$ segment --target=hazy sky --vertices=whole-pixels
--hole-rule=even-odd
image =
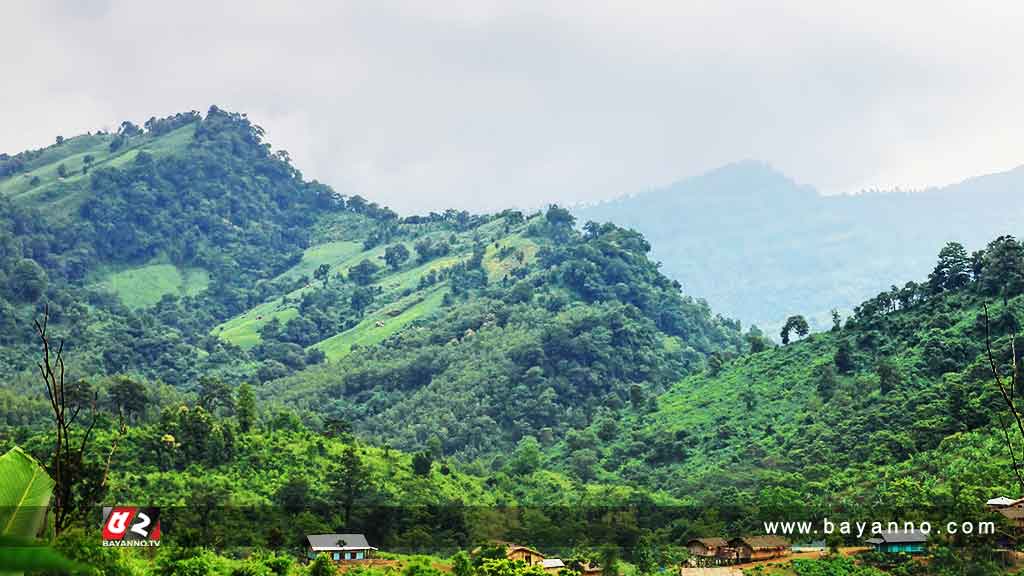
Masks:
[[[51,143],[58,133],[65,136],[190,109],[204,111],[212,104],[243,113],[265,128],[274,147],[287,149],[305,175],[409,213],[449,207],[483,210],[596,200],[655,187],[738,159],[764,160],[798,180],[827,192],[944,183],[1024,164],[1023,2],[787,2],[673,1],[669,2],[519,1],[215,2],[76,1],[64,3],[6,0],[0,7],[0,151],[14,152]]]

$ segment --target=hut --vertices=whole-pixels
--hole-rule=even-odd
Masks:
[[[724,538],[716,537],[708,537],[706,538],[696,538],[691,540],[687,543],[687,547],[691,555],[697,557],[715,557],[720,549],[727,547],[728,543]]]
[[[792,549],[788,540],[779,536],[765,535],[767,536],[747,536],[735,538],[729,542],[729,547],[735,549],[736,559],[740,562],[744,562],[764,560],[783,557],[789,555]]]

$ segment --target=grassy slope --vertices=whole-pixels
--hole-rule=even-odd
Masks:
[[[123,303],[131,308],[142,308],[154,305],[165,295],[172,294],[183,296],[195,295],[206,289],[209,284],[209,273],[201,268],[192,268],[180,269],[170,264],[162,263],[153,263],[142,266],[129,268],[110,273],[94,286],[99,289],[111,292],[119,296]]]
[[[93,170],[106,166],[118,167],[129,163],[141,150],[156,156],[169,154],[186,146],[191,142],[195,131],[195,125],[188,125],[156,138],[142,136],[129,139],[124,146],[112,153],[109,149],[113,136],[108,134],[84,135],[68,139],[62,145],[48,147],[39,157],[30,163],[31,170],[0,180],[0,194],[9,196],[18,201],[67,210],[72,208],[81,197],[89,174],[82,175],[85,155],[90,155],[94,158],[89,170]],[[69,174],[64,178],[59,177],[58,168],[62,163]],[[31,184],[34,177],[39,177],[39,183]]]
[[[409,263],[394,272],[383,263],[384,244],[365,251],[359,241],[334,239],[306,249],[301,261],[278,277],[292,279],[312,276],[313,271],[322,264],[330,265],[333,274],[337,271],[344,271],[367,258],[383,267],[375,283],[381,291],[374,306],[355,327],[317,343],[313,347],[324,351],[330,360],[341,358],[356,344],[363,346],[375,344],[400,331],[417,319],[424,317],[440,308],[446,283],[440,283],[422,290],[418,289],[420,279],[431,271],[444,269],[467,259],[471,251],[471,236],[466,234],[459,237],[454,253],[423,264]],[[260,329],[274,318],[284,323],[298,315],[298,304],[304,292],[313,289],[312,283],[291,292],[284,297],[265,302],[213,328],[211,333],[245,349],[258,345]],[[500,247],[509,246],[522,252],[527,263],[534,258],[538,247],[533,241],[517,233],[502,237],[500,220],[478,228],[476,232],[485,237],[496,238]],[[488,244],[484,264],[491,281],[499,281],[519,264],[515,257],[500,259],[493,240]],[[357,223],[345,221],[333,223],[335,234],[330,231],[321,231],[319,237],[326,239],[350,235]],[[435,240],[443,239],[448,233],[432,235]],[[413,242],[405,241],[406,247],[413,253]]]

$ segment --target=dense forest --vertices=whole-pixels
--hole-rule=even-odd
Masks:
[[[40,378],[42,336],[60,353],[60,398],[79,419],[66,436],[81,442],[73,474],[80,485],[63,495],[67,517],[53,520],[53,547],[103,574],[330,574],[329,565],[297,562],[305,533],[358,530],[400,560],[388,573],[419,576],[451,571],[461,576],[533,576],[531,569],[469,551],[489,540],[517,541],[571,560],[569,572],[591,562],[631,574],[650,574],[679,564],[690,537],[757,533],[763,520],[825,517],[994,519],[982,505],[989,497],[1019,493],[1000,424],[1006,413],[987,356],[1006,374],[1024,306],[1024,247],[1013,236],[1000,236],[972,253],[955,241],[931,247],[931,274],[890,288],[843,313],[833,311],[829,328],[811,332],[812,300],[790,308],[777,336],[719,315],[660,271],[645,236],[612,223],[580,222],[565,208],[478,215],[453,210],[410,217],[304,179],[284,151],[274,151],[247,117],[212,107],[207,114],[185,113],[55,142],[49,147],[0,159],[0,453],[18,446],[55,476],[53,400]],[[994,574],[1000,571],[989,551],[995,537],[939,539],[931,564],[867,565],[839,557],[790,564],[790,574]],[[162,506],[168,545],[155,552],[93,547],[95,506],[116,501]],[[857,544],[854,538],[833,538],[832,546]]]

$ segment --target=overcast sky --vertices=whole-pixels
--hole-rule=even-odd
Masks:
[[[273,147],[286,149],[305,175],[409,213],[449,207],[483,210],[599,200],[656,187],[740,159],[758,159],[826,193],[946,183],[1024,163],[1024,33],[1024,2],[837,2],[625,1],[489,2],[485,1],[213,2],[76,1],[64,3],[7,0],[0,9],[0,150],[11,153],[51,143],[56,135],[70,135],[190,109],[205,111],[210,104],[245,113],[266,129]]]

